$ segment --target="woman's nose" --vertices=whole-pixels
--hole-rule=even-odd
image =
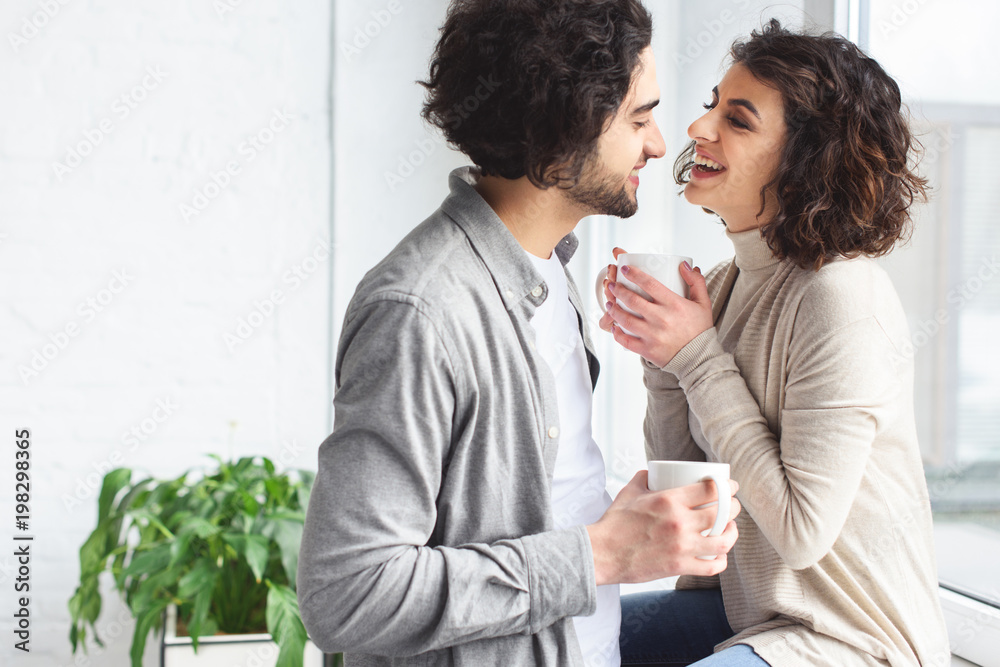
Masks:
[[[715,141],[717,137],[716,123],[714,117],[713,110],[709,110],[699,118],[692,122],[687,131],[689,138],[696,140],[703,140],[707,142]]]

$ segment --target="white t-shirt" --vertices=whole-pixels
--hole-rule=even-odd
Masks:
[[[548,288],[547,298],[537,309],[530,323],[536,333],[536,347],[554,375],[557,391],[560,437],[552,487],[552,508],[556,528],[595,523],[612,503],[606,488],[606,476],[603,456],[592,436],[592,385],[577,314],[570,301],[564,268],[555,253],[546,261],[528,253],[535,267],[542,276]],[[597,587],[597,609],[592,616],[572,618],[587,667],[616,667],[620,665],[619,639],[621,612],[618,584]]]

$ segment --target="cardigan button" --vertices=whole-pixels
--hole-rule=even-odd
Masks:
[[[539,285],[532,289],[531,294],[533,296],[537,298],[541,296],[543,292],[543,289],[541,285]]]
[[[554,426],[549,428],[548,432],[548,436],[553,439],[557,438],[559,434],[559,429]]]

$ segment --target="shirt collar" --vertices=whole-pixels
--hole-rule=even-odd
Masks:
[[[450,193],[441,207],[444,211],[466,234],[473,248],[481,258],[491,275],[508,310],[518,307],[526,297],[536,306],[543,301],[546,293],[541,276],[526,255],[524,250],[490,206],[473,187],[479,177],[479,171],[474,167],[461,167],[451,172],[449,179]],[[567,263],[576,251],[579,243],[575,235],[571,232],[559,242],[554,250],[563,265]]]

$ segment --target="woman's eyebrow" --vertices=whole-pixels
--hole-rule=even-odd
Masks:
[[[754,104],[748,100],[743,98],[729,99],[727,103],[730,106],[742,106],[751,112],[759,121],[761,118],[760,114]],[[718,85],[711,90],[716,99],[719,99]]]

